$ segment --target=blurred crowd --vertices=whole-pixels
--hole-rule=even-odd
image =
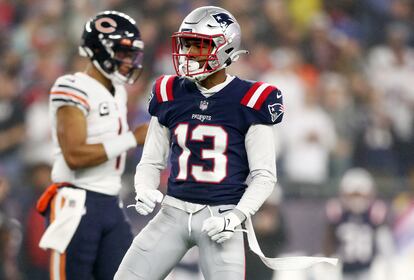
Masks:
[[[194,8],[205,5],[218,5],[232,12],[242,27],[242,48],[251,52],[229,68],[231,73],[248,79],[265,81],[276,86],[284,93],[285,113],[284,122],[274,130],[278,154],[278,176],[283,192],[258,214],[257,231],[266,252],[270,255],[299,248],[306,253],[320,253],[324,249],[291,245],[301,243],[294,239],[322,239],[318,231],[305,225],[314,222],[324,224],[324,202],[337,195],[341,178],[349,168],[362,167],[372,175],[377,189],[376,196],[383,198],[389,213],[386,223],[391,230],[396,255],[402,255],[411,262],[411,275],[414,275],[414,186],[414,0],[238,0],[197,0],[193,1],[175,0],[0,0],[0,279],[47,279],[48,254],[38,249],[37,244],[43,230],[43,219],[34,211],[34,201],[50,182],[49,171],[53,159],[48,111],[48,92],[55,79],[64,73],[82,71],[86,61],[78,56],[78,46],[84,22],[98,11],[109,9],[125,12],[136,20],[145,44],[144,74],[137,83],[129,87],[129,119],[131,128],[149,119],[146,109],[146,100],[151,84],[159,74],[174,74],[171,57],[171,34],[177,30],[184,16]],[[135,151],[129,154],[125,177],[125,200],[132,200],[132,178],[141,152]],[[323,214],[313,216],[299,224],[301,212],[294,209]],[[144,222],[134,215],[131,219],[137,232]],[[198,273],[194,265],[184,265],[188,270]],[[285,231],[300,232],[287,237]]]

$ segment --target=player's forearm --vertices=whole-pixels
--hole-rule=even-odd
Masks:
[[[63,152],[64,157],[67,164],[72,170],[90,167],[98,165],[108,160],[108,158],[104,148],[103,144],[86,144],[84,145],[79,145],[75,147],[70,148],[65,152]]]
[[[143,188],[156,189],[159,187],[160,183],[160,177],[161,171],[162,169],[153,165],[139,164],[136,169],[136,173],[135,175],[134,182],[135,189]]]
[[[25,133],[25,129],[23,125],[18,125],[8,129],[5,131],[0,133],[0,151],[3,151],[18,144],[23,142]]]
[[[137,145],[144,145],[149,125],[146,123],[144,123],[135,128],[134,132],[135,140],[136,138]]]
[[[131,132],[128,132],[123,134],[105,141],[99,144],[88,144],[74,145],[64,150],[64,156],[66,161],[68,165],[71,169],[77,169],[90,167],[98,165],[110,159],[116,158],[129,149],[135,147],[137,143],[134,136]]]
[[[161,170],[166,169],[170,142],[169,141],[170,136],[168,128],[165,127],[159,123],[157,117],[152,117],[149,126],[142,156],[139,164],[137,165],[135,179],[135,188],[148,188],[155,189],[159,187]]]
[[[261,170],[253,173],[252,179],[242,197],[236,207],[240,211],[247,217],[254,215],[263,204],[266,200],[271,194],[276,184],[276,177],[271,173],[265,170]]]
[[[274,144],[274,135],[272,126],[262,125],[252,125],[249,129],[246,135],[245,144],[249,162],[250,174],[250,181],[246,190],[236,208],[245,214],[246,218],[252,215],[257,211],[272,192],[276,183],[276,154]]]

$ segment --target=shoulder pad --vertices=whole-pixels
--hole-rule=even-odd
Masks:
[[[263,82],[256,82],[251,84],[247,91],[244,95],[240,102],[244,106],[254,110],[249,110],[249,116],[250,122],[254,123],[269,124],[275,124],[281,122],[283,117],[284,112],[284,108],[282,95],[281,91],[274,86]]]
[[[167,101],[171,101],[174,99],[173,92],[173,83],[175,79],[178,76],[174,75],[163,75],[156,80],[154,88],[156,98],[158,103],[167,102]]]
[[[50,101],[53,103],[58,105],[58,107],[64,105],[74,105],[82,109],[85,113],[89,112],[90,108],[89,101],[89,97],[86,91],[82,88],[82,84],[76,76],[72,75],[65,75],[58,78],[52,87],[50,91]]]
[[[246,93],[241,101],[241,104],[254,109],[256,110],[260,110],[261,106],[272,91],[277,90],[277,88],[267,83],[261,82],[255,82]]]

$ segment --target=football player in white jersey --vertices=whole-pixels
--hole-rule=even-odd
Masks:
[[[52,172],[53,183],[38,201],[38,210],[47,216],[50,223],[40,242],[40,247],[52,249],[50,271],[51,279],[112,279],[121,260],[132,240],[132,232],[120,206],[118,195],[121,188],[121,177],[124,167],[126,151],[144,143],[147,125],[141,125],[131,132],[127,123],[127,94],[124,84],[133,84],[141,73],[144,44],[134,20],[126,14],[114,11],[106,11],[98,14],[89,20],[85,25],[79,50],[82,56],[88,57],[90,61],[85,71],[59,77],[50,91],[50,114],[52,125],[55,159]]]

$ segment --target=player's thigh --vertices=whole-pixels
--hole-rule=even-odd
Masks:
[[[190,247],[187,240],[188,233],[185,221],[188,214],[178,209],[167,206],[163,206],[159,212],[141,232],[135,238],[122,261],[116,274],[114,279],[122,280],[137,279],[153,280],[164,279],[175,265],[176,265]]]
[[[52,251],[51,258],[51,267],[50,265],[52,279],[60,279],[64,277],[69,280],[86,279],[91,279],[93,267],[98,251],[101,232],[100,225],[96,223],[95,217],[87,212],[82,218],[78,227],[64,253],[60,255],[57,251]]]
[[[106,229],[106,232],[102,236],[94,268],[94,275],[96,279],[106,280],[104,279],[112,280],[124,256],[132,242],[133,238],[130,226],[123,214],[121,208],[113,209],[119,213],[112,213],[117,215],[118,221],[117,223],[113,224],[110,230]]]
[[[243,237],[243,232],[235,232],[232,238],[220,244],[213,241],[205,234],[199,239],[200,261],[201,269],[206,280],[218,280],[222,279],[231,280],[244,280],[245,274],[245,257]]]

